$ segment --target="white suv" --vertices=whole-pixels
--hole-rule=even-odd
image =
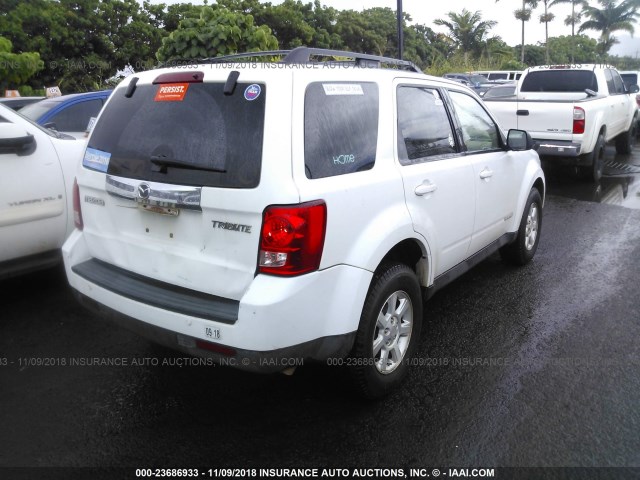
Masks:
[[[411,63],[386,58],[300,47],[276,63],[236,62],[237,57],[218,59],[195,66],[147,71],[124,80],[111,96],[93,130],[78,176],[75,197],[77,229],[62,248],[68,277],[81,300],[120,323],[172,348],[247,370],[282,371],[304,359],[350,365],[364,396],[381,397],[402,380],[419,340],[425,298],[497,250],[513,263],[525,264],[534,256],[539,240],[545,184],[537,153],[525,131],[511,131],[508,141],[476,95],[458,83],[421,74]],[[353,60],[321,62],[314,60],[333,56]]]

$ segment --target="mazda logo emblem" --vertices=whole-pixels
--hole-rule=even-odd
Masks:
[[[145,183],[141,183],[138,187],[138,194],[139,198],[144,199],[146,199],[145,200],[149,198],[150,192],[151,190],[149,185]]]

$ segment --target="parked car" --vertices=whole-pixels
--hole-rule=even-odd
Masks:
[[[20,113],[41,125],[73,136],[77,138],[84,138],[88,126],[91,119],[97,117],[104,104],[113,90],[104,90],[104,91],[65,95],[44,100],[23,108]]]
[[[34,96],[30,96],[28,97],[0,97],[0,103],[5,105],[10,108],[17,111],[28,105],[38,102],[44,99],[46,97]]]
[[[476,93],[481,94],[485,92],[489,88],[495,85],[484,77],[480,75],[474,74],[451,73],[443,75],[443,77],[448,79],[462,83],[467,86],[471,87]]]
[[[640,85],[639,76],[640,72],[636,71],[620,71],[620,75],[628,91],[631,91],[633,85]],[[640,93],[636,93],[635,98],[638,105],[640,108]]]
[[[485,103],[505,129],[516,128],[527,130],[534,139],[540,142],[539,154],[554,162],[575,165],[582,177],[598,182],[602,175],[605,143],[614,139],[617,153],[629,154],[635,142],[638,114],[638,107],[635,98],[639,86],[634,83],[628,91],[618,72],[612,67],[601,65],[559,65],[555,66],[533,67],[526,70],[518,83],[516,99],[484,98]]]
[[[483,93],[481,95],[483,99],[495,98],[499,98],[510,97],[515,95],[517,86],[515,82],[502,85],[497,85],[489,88]]]
[[[299,48],[289,52],[276,69],[269,63],[241,63],[237,56],[210,59],[211,64],[146,71],[125,79],[112,94],[91,133],[74,192],[76,229],[62,249],[69,282],[80,300],[91,309],[158,342],[190,354],[210,357],[223,364],[254,371],[284,371],[306,359],[350,367],[357,386],[365,397],[380,397],[396,387],[407,374],[421,334],[423,293],[426,298],[498,249],[506,260],[522,266],[533,258],[539,243],[545,183],[538,156],[526,132],[513,130],[505,137],[494,118],[472,91],[456,82],[424,75],[410,62],[355,53]],[[314,68],[314,58],[352,58],[341,68]],[[368,68],[390,64],[396,68]]]
[[[83,154],[86,143],[69,136],[45,129],[26,119],[4,105],[0,105],[0,213],[0,279],[51,266],[61,261],[60,247],[73,229],[72,187],[75,172]]]
[[[519,80],[522,74],[522,71],[515,71],[498,70],[494,71],[477,71],[473,73],[475,74],[483,76],[488,80],[493,81],[514,81]]]

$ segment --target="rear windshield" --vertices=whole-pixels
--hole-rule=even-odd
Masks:
[[[527,75],[522,83],[521,92],[584,92],[587,88],[597,93],[598,87],[596,77],[594,72],[589,70],[546,70],[532,72]]]
[[[138,85],[131,98],[126,98],[124,88],[115,91],[95,127],[88,146],[94,153],[107,160],[106,173],[124,177],[173,184],[231,188],[252,188],[259,185],[263,140],[266,88],[263,84],[238,83],[232,95],[224,95],[224,83],[191,83],[170,85]]]
[[[307,178],[314,179],[345,174],[372,169],[376,158],[378,127],[378,88],[376,84],[363,82],[353,83],[339,83],[320,82],[310,84],[306,90],[305,103],[305,168]]]

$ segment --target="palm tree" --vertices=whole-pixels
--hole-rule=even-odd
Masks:
[[[575,45],[575,27],[577,23],[580,23],[582,17],[581,12],[576,12],[576,6],[586,7],[587,3],[586,0],[553,0],[549,3],[549,7],[561,4],[571,3],[572,10],[570,15],[565,18],[564,23],[567,26],[571,26],[572,45]],[[571,54],[571,62],[574,63],[573,48]]]
[[[525,40],[525,22],[529,21],[531,17],[533,9],[537,8],[538,2],[540,0],[522,0],[522,8],[514,11],[515,18],[521,21],[522,25],[521,57],[520,62],[524,64]],[[500,0],[495,0],[496,3]]]
[[[556,15],[548,12],[549,0],[542,0],[544,5],[544,14],[540,15],[539,19],[541,23],[545,23],[545,51],[546,63],[548,64],[550,63],[549,56],[548,32],[548,23],[554,19]]]
[[[623,0],[619,3],[615,0],[598,0],[598,3],[604,7],[600,9],[586,4],[583,8],[583,14],[590,19],[581,25],[578,31],[580,33],[585,30],[593,30],[601,32],[599,44],[600,53],[605,56],[609,50],[618,40],[611,34],[616,31],[626,31],[633,35],[635,30],[633,25],[639,15],[638,10],[640,4],[640,0]]]
[[[561,4],[571,3],[572,10],[571,14],[566,17],[564,21],[565,25],[572,27],[572,37],[576,36],[575,35],[575,25],[581,21],[581,12],[576,12],[576,6],[580,6],[583,7],[587,5],[586,0],[553,0],[549,3],[549,7],[552,7],[556,5]]]
[[[437,19],[433,22],[437,25],[444,26],[449,29],[449,36],[457,47],[463,50],[465,64],[468,60],[468,53],[471,52],[477,55],[481,52],[487,35],[490,29],[494,27],[497,23],[496,21],[482,21],[480,11],[472,12],[465,9],[459,14],[451,11],[447,14],[449,21],[442,19]]]

